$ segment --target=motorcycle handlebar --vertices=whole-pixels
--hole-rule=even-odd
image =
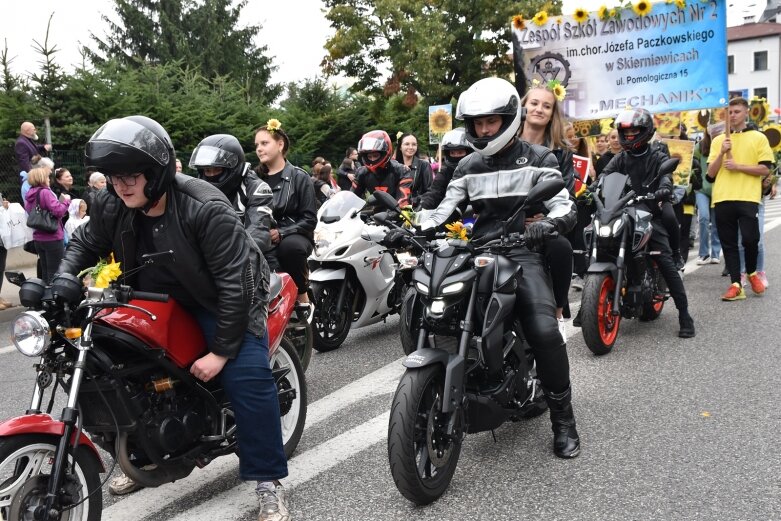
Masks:
[[[157,293],[153,292],[137,291],[133,290],[131,297],[132,299],[145,300],[149,301],[164,302],[162,303],[168,302],[169,298],[168,294]]]

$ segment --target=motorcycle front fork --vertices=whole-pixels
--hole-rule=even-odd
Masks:
[[[611,313],[614,316],[620,316],[620,309],[623,285],[624,273],[626,269],[625,262],[625,256],[627,241],[628,230],[626,227],[622,232],[620,244],[619,253],[616,259],[616,277]]]

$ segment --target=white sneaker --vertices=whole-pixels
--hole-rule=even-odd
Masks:
[[[562,318],[558,318],[558,328],[562,337],[564,343],[565,342],[566,344],[567,340],[566,327],[565,328],[566,319]]]
[[[290,521],[291,517],[287,505],[284,488],[281,484],[277,484],[274,489],[259,488],[255,491],[258,497],[260,510],[258,517],[258,521]]]
[[[711,257],[710,259],[710,263],[713,264],[719,264],[720,262],[720,257]]]
[[[697,266],[698,265],[705,265],[711,263],[711,259],[710,256],[705,255],[707,256],[699,256],[696,261]]]
[[[133,480],[124,473],[120,473],[118,476],[112,479],[109,485],[109,493],[112,495],[119,496],[126,495],[141,489],[145,487]]]

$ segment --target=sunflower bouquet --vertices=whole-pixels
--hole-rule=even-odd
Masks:
[[[448,231],[445,238],[449,239],[467,241],[469,240],[469,228],[464,225],[462,221],[457,221],[450,224],[446,224],[445,226]]]
[[[102,259],[94,266],[86,269],[78,273],[78,277],[84,277],[85,285],[100,288],[107,288],[111,282],[117,279],[122,273],[120,266],[121,263],[115,261],[112,253],[108,258]]]

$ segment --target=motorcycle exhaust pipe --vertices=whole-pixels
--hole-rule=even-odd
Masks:
[[[191,473],[194,466],[186,465],[168,466],[164,467],[156,466],[152,469],[146,470],[136,467],[130,460],[127,448],[128,433],[120,433],[117,438],[115,444],[115,450],[117,461],[121,469],[129,478],[145,487],[157,487],[183,478],[187,476]]]

